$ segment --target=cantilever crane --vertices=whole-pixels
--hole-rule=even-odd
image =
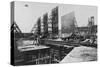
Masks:
[[[16,23],[17,22],[13,22],[13,24],[11,26],[11,33],[15,34],[19,34],[17,35],[22,38],[23,36],[22,32]]]

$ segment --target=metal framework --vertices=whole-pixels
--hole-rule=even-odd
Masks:
[[[43,32],[44,30],[43,34],[46,38],[48,35],[48,14],[46,13],[43,17]]]
[[[40,35],[41,35],[41,18],[38,18],[37,25],[37,34]]]
[[[23,37],[22,31],[20,29],[16,23],[17,22],[13,22],[13,24],[11,26],[11,33],[18,34],[18,36]]]
[[[59,32],[58,27],[58,7],[56,7],[52,9],[51,14],[48,18],[48,13],[47,13],[43,15],[43,19],[39,18],[38,19],[36,23],[33,28],[32,27],[31,33],[41,35],[44,37],[48,37],[50,35],[54,36],[58,35]]]
[[[58,7],[57,7],[53,9],[52,12],[52,34],[54,35],[58,35]]]

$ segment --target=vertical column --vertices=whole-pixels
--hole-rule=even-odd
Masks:
[[[38,18],[37,25],[37,34],[40,35],[41,35],[41,18]]]
[[[43,17],[43,21],[44,33],[44,37],[47,37],[48,35],[48,14],[46,13]]]
[[[58,7],[57,7],[53,9],[52,12],[52,34],[54,35],[58,35]]]

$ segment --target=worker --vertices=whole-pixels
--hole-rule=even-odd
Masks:
[[[40,42],[40,37],[41,36],[37,37],[37,46],[39,46]]]

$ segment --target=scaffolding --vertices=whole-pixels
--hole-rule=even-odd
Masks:
[[[59,32],[58,27],[58,7],[57,7],[53,9],[52,10],[52,15],[51,13],[52,17],[52,35],[56,36],[54,35],[58,35]]]

